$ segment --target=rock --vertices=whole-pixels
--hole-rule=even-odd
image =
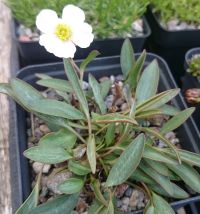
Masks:
[[[115,191],[115,195],[117,198],[121,198],[124,194],[126,190],[127,190],[129,186],[126,184],[121,184],[117,186]]]
[[[40,139],[43,135],[43,134],[39,128],[36,128],[34,133],[35,137],[35,138]]]
[[[143,32],[143,20],[142,19],[139,19],[135,20],[132,24],[132,29],[135,31],[139,32]]]
[[[132,194],[133,190],[130,186],[125,192],[125,196],[130,197]]]
[[[99,82],[103,82],[109,80],[110,78],[105,76],[105,77],[100,78],[99,81]]]
[[[39,129],[45,134],[49,133],[50,131],[47,125],[43,124],[44,125],[40,125]]]
[[[112,85],[115,81],[115,78],[112,74],[110,77],[110,78]]]
[[[110,96],[107,96],[105,100],[105,103],[108,109],[109,108],[112,106],[114,100],[114,96],[112,95],[108,95]]]
[[[116,204],[117,208],[120,208],[122,205],[122,201],[119,199],[117,199],[117,203]]]
[[[130,202],[129,203],[130,207],[135,209],[137,207],[138,201],[137,199],[139,195],[138,196],[138,191],[137,190],[133,190],[133,191],[130,198]]]
[[[61,194],[61,193],[58,189],[58,185],[60,184],[72,176],[72,173],[67,171],[68,172],[62,172],[57,174],[53,176],[49,176],[48,180],[47,181],[47,185],[48,189],[52,191],[53,193],[57,194]]]
[[[82,213],[87,210],[88,206],[89,205],[85,202],[86,201],[81,198],[79,198],[79,200],[76,206],[76,210],[80,213]]]
[[[179,22],[179,20],[175,19],[171,20],[167,23],[167,26],[168,30],[176,30],[176,28]]]
[[[51,167],[51,165],[47,164],[40,163],[38,162],[34,162],[32,166],[34,171],[36,174],[40,173],[41,169],[43,173],[48,173]]]
[[[75,159],[81,159],[84,155],[86,152],[86,147],[83,145],[79,145],[81,146],[77,146],[73,151],[73,154]]]
[[[123,81],[123,75],[118,75],[115,77],[116,81]],[[124,83],[122,82],[121,82],[122,84]]]
[[[19,37],[19,41],[24,42],[31,41],[31,40],[28,36],[24,35],[20,35]]]
[[[120,209],[121,211],[126,212],[128,211],[128,206],[124,204],[123,204]]]
[[[122,203],[123,205],[127,205],[128,206],[129,205],[129,201],[130,201],[129,197],[123,197],[122,199]]]
[[[87,82],[83,81],[82,84],[82,89],[84,90],[88,90],[89,86],[89,84]]]
[[[169,133],[165,134],[165,137],[169,140],[176,138],[176,137],[175,133],[171,131],[172,132],[167,132]]]
[[[123,103],[121,106],[121,110],[124,111],[126,111],[128,108],[128,104],[127,103]]]

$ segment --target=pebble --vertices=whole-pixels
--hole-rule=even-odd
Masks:
[[[132,194],[133,190],[130,186],[125,192],[125,196],[130,197]]]
[[[41,169],[43,173],[48,173],[51,167],[51,165],[47,164],[40,163],[38,162],[34,162],[32,165],[33,169],[36,174],[40,173]],[[43,166],[43,170],[42,168]]]
[[[44,125],[40,125],[39,128],[44,134],[46,134],[50,132],[50,131],[47,125],[43,124]]]
[[[73,151],[74,155],[73,153],[75,159],[81,159],[84,155],[86,151],[86,147],[84,147],[81,145],[79,146],[77,146]]]
[[[50,176],[47,181],[47,185],[48,189],[52,191],[53,193],[57,194],[61,194],[61,193],[58,189],[58,185],[65,181],[67,179],[71,177],[72,175],[72,173],[67,171],[68,172],[62,172],[57,174],[53,176]]]
[[[166,26],[168,30],[175,31],[181,30],[192,29],[199,29],[200,26],[198,26],[194,24],[188,24],[188,23],[183,21],[183,22],[178,21],[180,20],[174,19],[172,20],[171,20],[168,22],[167,22]]]
[[[82,84],[82,89],[84,90],[88,90],[89,86],[89,84],[87,82],[83,81]]]
[[[143,31],[143,20],[142,19],[139,19],[135,20],[132,24],[132,29],[135,31],[142,33]]]
[[[115,80],[115,77],[112,75],[111,74],[110,79],[112,84],[114,84]]]
[[[121,106],[121,110],[124,111],[126,111],[128,108],[128,104],[127,103],[123,103]]]
[[[108,95],[105,100],[106,107],[109,108],[112,106],[114,99],[114,95],[110,94],[112,95]]]
[[[117,208],[120,208],[122,205],[122,201],[119,199],[118,199],[116,204]]]
[[[125,197],[123,198],[122,199],[122,203],[123,205],[127,205],[128,207],[130,200],[130,198],[129,197]]]

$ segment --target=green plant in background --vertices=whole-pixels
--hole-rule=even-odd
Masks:
[[[189,61],[188,59],[188,63],[187,61],[189,68],[188,66],[187,72],[191,74],[191,75],[195,77],[200,78],[200,55],[194,55]]]
[[[132,28],[131,26],[134,21],[142,16],[146,10],[149,0],[128,0],[124,1],[118,0],[59,0],[22,0],[18,1],[14,0],[5,0],[7,4],[11,9],[14,18],[27,27],[34,29],[35,27],[35,18],[38,13],[43,9],[51,9],[56,11],[60,15],[63,7],[67,4],[75,4],[84,10],[86,14],[87,21],[91,23],[94,29],[95,34],[97,39],[98,38],[126,37],[127,35],[132,33]]]
[[[58,15],[61,15],[62,10],[66,4],[75,4],[78,6],[82,7],[84,0],[79,0],[81,1],[75,0],[22,0],[18,1],[14,0],[4,0],[7,5],[8,5],[12,12],[13,17],[19,22],[25,26],[29,28],[34,29],[35,27],[35,19],[37,14],[43,9],[51,9],[57,11]]]
[[[200,7],[199,0],[178,0],[174,1],[168,0],[162,1],[164,0],[151,0],[151,4],[153,5],[153,11],[158,13],[160,16],[161,20],[165,23],[173,19],[177,19],[181,21],[184,21],[189,23],[200,24],[200,15],[199,10],[200,12]]]
[[[179,127],[193,112],[195,108],[190,108],[180,111],[167,103],[179,93],[179,89],[171,89],[163,92],[157,93],[159,78],[159,68],[156,61],[152,62],[144,69],[145,52],[136,60],[129,40],[125,40],[121,53],[121,69],[123,74],[124,82],[122,91],[126,91],[128,110],[109,113],[104,101],[109,92],[111,86],[109,82],[100,83],[89,73],[90,90],[86,91],[82,89],[82,78],[86,65],[98,54],[95,50],[81,64],[79,69],[71,59],[64,59],[64,69],[69,80],[57,79],[44,75],[40,75],[39,85],[54,89],[60,94],[76,96],[79,105],[73,106],[67,95],[63,101],[45,98],[41,93],[25,82],[16,78],[12,79],[10,83],[0,83],[0,92],[10,96],[25,109],[34,114],[58,129],[40,139],[38,146],[30,148],[24,152],[25,156],[31,160],[43,163],[54,164],[66,161],[65,169],[73,173],[73,177],[66,179],[58,188],[63,194],[44,204],[38,206],[40,176],[30,196],[19,209],[16,213],[71,213],[76,205],[80,192],[84,191],[89,185],[94,199],[88,213],[93,214],[101,214],[106,213],[113,214],[121,212],[116,208],[115,187],[124,183],[143,189],[149,199],[144,213],[175,213],[163,197],[181,199],[189,197],[188,193],[177,185],[177,181],[182,181],[195,191],[200,193],[200,176],[193,166],[200,166],[200,155],[176,148],[165,136],[165,134]],[[144,125],[149,119],[161,114],[171,116],[169,120],[165,122],[159,131]],[[166,148],[157,148],[154,143],[159,139],[168,146]],[[77,151],[83,151],[81,156],[77,155]],[[91,102],[94,107],[90,109]]]

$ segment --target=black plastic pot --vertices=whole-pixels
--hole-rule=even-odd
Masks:
[[[188,61],[195,55],[200,54],[200,48],[192,48],[194,49],[190,49],[185,55],[184,67],[185,69],[185,74],[182,79],[182,92],[184,93],[187,89],[194,88],[200,88],[200,80],[196,77],[192,76],[191,74],[187,72],[188,66]],[[189,104],[188,102],[188,106],[192,106],[196,107],[196,109],[193,115],[193,117],[200,131],[200,103],[198,104]]]
[[[179,86],[181,85],[181,82],[180,77],[184,75],[184,66],[183,68],[185,52],[186,53],[191,48],[200,46],[200,30],[192,30],[190,29],[174,31],[170,31],[164,28],[160,23],[157,16],[153,13],[151,7],[148,7],[146,15],[149,24],[152,31],[149,44],[149,50],[163,57],[167,62]]]
[[[13,197],[18,196],[19,204],[29,195],[30,191],[30,181],[28,161],[22,154],[27,147],[26,124],[26,113],[21,107],[17,105],[17,116],[18,138],[18,151],[16,161],[12,163],[11,169],[14,170],[18,169],[15,176],[12,177],[13,191]],[[17,75],[17,77],[29,83],[34,87],[35,87],[39,90],[45,89],[40,86],[36,85],[37,80],[35,76],[36,73],[41,73],[50,75],[57,78],[66,78],[64,72],[63,63],[54,63],[52,64],[48,64],[31,66],[21,69]],[[87,80],[88,72],[92,73],[97,79],[103,76],[117,75],[121,73],[120,64],[120,60],[119,56],[112,57],[98,58],[91,63],[86,71],[84,78]],[[196,143],[200,139],[200,135],[196,127],[192,118],[191,118],[183,125],[177,129],[177,135],[180,140],[182,147],[188,150],[199,153],[200,151],[200,144]],[[167,65],[163,59],[158,56],[154,54],[149,53],[146,60],[145,65],[149,64],[153,59],[157,59],[161,71],[160,77],[159,91],[177,87],[175,82]],[[172,203],[172,205],[175,209],[200,200],[200,195],[196,195],[184,200],[177,201]],[[186,108],[186,105],[181,95],[179,95],[173,100],[173,104],[180,109]],[[142,213],[142,211],[136,211],[131,214],[137,214]],[[16,189],[16,182],[19,189],[20,193],[15,191]],[[135,55],[138,57],[138,54]]]
[[[21,63],[22,67],[28,65],[34,64],[47,63],[61,61],[61,59],[56,57],[52,54],[47,52],[44,48],[45,47],[40,46],[38,42],[34,41],[22,42],[18,40],[17,29],[17,23],[15,23],[15,31],[14,36],[16,41],[18,45],[19,53],[21,59]],[[77,48],[77,51],[75,55],[75,59],[82,59],[86,58],[89,53],[93,50],[97,50],[101,53],[100,57],[119,55],[124,39],[125,38],[115,38],[109,39],[98,39],[94,40],[90,47],[85,49],[79,48]],[[145,17],[143,17],[144,27],[144,35],[140,36],[135,36],[131,38],[130,39],[136,53],[137,52],[141,52],[144,46],[145,42],[150,35],[151,31]]]

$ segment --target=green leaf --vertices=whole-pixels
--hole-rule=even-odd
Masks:
[[[180,156],[181,160],[191,165],[200,167],[200,154],[198,154],[191,152],[179,149],[177,149],[178,152]],[[163,152],[167,154],[166,155],[173,157],[175,157],[175,156],[171,151],[170,149],[162,149]]]
[[[149,202],[148,202],[144,210],[144,214],[156,214],[154,206]]]
[[[68,195],[62,195],[58,196],[52,200],[49,201],[37,207],[30,212],[30,214],[59,214],[63,213],[67,214],[71,214],[71,213],[74,209],[78,201],[79,195],[80,194],[73,194],[73,195],[66,196]]]
[[[132,46],[132,45],[129,39],[125,39],[125,40],[122,46],[120,60],[121,67],[124,78],[125,80],[128,75],[135,62],[134,52]]]
[[[109,146],[111,145],[115,138],[115,124],[113,123],[111,124],[109,124],[106,132],[105,139],[106,145]]]
[[[85,118],[82,112],[70,105],[64,102],[59,101],[50,99],[44,99],[40,100],[32,101],[30,108],[34,111],[44,114],[54,116],[62,117],[67,119],[76,120],[81,120],[85,119]]]
[[[53,116],[43,114],[39,113],[34,113],[35,115],[43,120],[49,124],[62,128],[66,128],[68,130],[72,133],[76,135],[84,144],[85,142],[85,141],[81,135],[74,129],[72,128],[70,124],[66,119]]]
[[[42,86],[50,88],[64,92],[69,92],[69,93],[73,92],[72,86],[71,86],[70,82],[65,80],[53,78],[49,79],[44,79],[37,81],[37,84]]]
[[[138,182],[143,182],[149,184],[155,184],[157,185],[154,180],[141,170],[140,170],[138,167],[130,177],[131,182],[132,181],[134,180]]]
[[[173,195],[174,194],[174,190],[170,181],[169,178],[160,174],[151,167],[150,166],[147,162],[143,161],[141,161],[140,166],[139,164],[140,169],[144,172],[150,177],[164,189],[169,195]]]
[[[103,205],[96,200],[95,199],[90,207],[89,206],[88,214],[100,214],[100,212],[104,207],[104,205]]]
[[[77,139],[76,135],[75,135],[71,132],[66,129],[62,129],[57,132],[53,132],[46,135],[40,139],[39,144],[40,145],[50,146],[61,147],[65,149],[72,149],[75,144]]]
[[[157,109],[152,109],[154,110],[149,110],[140,112],[135,115],[135,118],[138,119],[144,119],[154,117],[155,115],[159,115],[162,114],[161,110]]]
[[[146,51],[144,50],[143,52],[137,60],[135,64],[134,63],[129,73],[126,81],[129,85],[130,89],[134,89],[136,87],[138,80],[140,76],[140,74],[142,70],[146,56]]]
[[[137,113],[143,111],[154,109],[157,109],[162,106],[168,102],[173,98],[179,93],[180,89],[170,89],[172,90],[168,90],[160,93],[156,95],[145,101],[137,106],[136,111]]]
[[[32,209],[36,207],[38,203],[39,193],[40,187],[41,173],[40,173],[37,179],[37,181],[34,188],[33,189],[31,193],[27,199],[25,201],[18,209],[16,212],[16,214],[26,214],[33,210]]]
[[[174,194],[173,195],[169,195],[162,187],[156,184],[152,184],[148,185],[150,188],[151,189],[159,194],[164,196],[167,197],[171,198],[171,197],[179,199],[184,199],[189,197],[189,194],[182,189],[180,187],[173,183],[171,183],[173,187],[174,191]]]
[[[180,110],[173,106],[166,104],[162,106],[158,109],[164,114],[167,115],[174,116],[180,112]]]
[[[36,73],[35,76],[41,79],[52,79],[52,77],[46,74],[40,73]]]
[[[101,96],[104,98],[107,96],[109,91],[111,87],[111,82],[109,78],[108,80],[106,80],[100,83],[101,91]]]
[[[173,117],[165,123],[161,129],[161,133],[164,134],[169,132],[177,128],[182,124],[191,116],[195,109],[194,107],[190,108],[189,108],[182,111]]]
[[[83,72],[89,63],[100,54],[99,51],[95,50],[94,50],[90,52],[86,59],[84,59],[80,65],[80,71]]]
[[[167,155],[163,152],[159,150],[156,149],[158,148],[155,148],[146,144],[145,147],[143,154],[144,159],[145,158],[149,158],[148,159],[157,161],[165,163],[174,164],[176,164],[177,166],[178,162],[169,156]]]
[[[184,181],[190,188],[199,193],[200,193],[200,176],[198,172],[193,168],[189,165],[185,163],[181,163],[183,164],[175,165],[167,164],[168,167]]]
[[[89,166],[84,165],[77,161],[71,160],[69,160],[68,165],[69,170],[75,174],[78,175],[83,176],[81,175],[86,175],[91,172],[91,170]]]
[[[89,117],[89,111],[87,101],[84,93],[81,86],[78,76],[74,67],[74,66],[70,60],[71,59],[64,59],[64,64],[65,72],[69,80],[76,95],[85,114],[88,119]]]
[[[92,89],[95,100],[98,105],[99,108],[102,114],[105,114],[107,110],[105,103],[101,94],[101,87],[100,85],[94,77],[90,74],[89,75],[89,83]]]
[[[177,148],[166,138],[161,134],[153,129],[151,128],[142,128],[139,130],[141,130],[147,133],[151,134],[155,137],[159,139],[164,143],[170,148],[171,148],[176,155],[179,162],[180,164],[181,162],[181,161],[179,153],[177,152]]]
[[[104,208],[104,211],[103,209],[102,214],[115,214],[114,206],[112,200],[110,200],[108,206],[109,207]]]
[[[105,206],[108,206],[108,204],[101,192],[100,187],[100,183],[97,179],[93,179],[91,184],[95,195],[95,197],[99,202]]]
[[[135,96],[137,105],[141,104],[142,103],[156,94],[159,80],[159,68],[156,60],[154,60],[147,66],[143,72],[139,81],[137,85],[136,91],[136,95]]]
[[[148,159],[144,159],[149,165],[151,167],[160,174],[165,176],[169,176],[169,171],[167,167],[167,166],[162,163],[152,160]]]
[[[102,124],[115,123],[119,122],[120,123],[129,123],[135,125],[137,125],[137,121],[134,119],[128,116],[122,115],[118,113],[112,113],[104,115],[100,115],[95,113],[92,113],[92,117],[95,123]]]
[[[87,141],[87,156],[91,169],[93,174],[95,174],[96,170],[96,151],[95,138],[93,133],[92,135],[90,135]]]
[[[25,151],[24,150],[24,155],[28,158],[34,161],[41,162],[39,163],[53,164],[60,163],[65,161],[73,157],[64,149],[60,147],[50,146],[35,146],[30,148]]]
[[[142,157],[143,152],[144,148],[145,141],[143,133],[142,135],[141,133],[138,137],[133,140],[115,163],[111,169],[106,182],[106,186],[112,186],[120,184],[126,181],[130,176],[136,169],[139,164]]]
[[[169,204],[161,197],[154,193],[152,193],[153,201],[153,205],[154,203],[156,213],[169,214],[175,214],[175,213]]]
[[[65,194],[71,194],[75,193],[80,192],[83,187],[84,183],[85,182],[81,179],[77,178],[70,178],[68,179],[59,185],[58,188],[59,191]]]

